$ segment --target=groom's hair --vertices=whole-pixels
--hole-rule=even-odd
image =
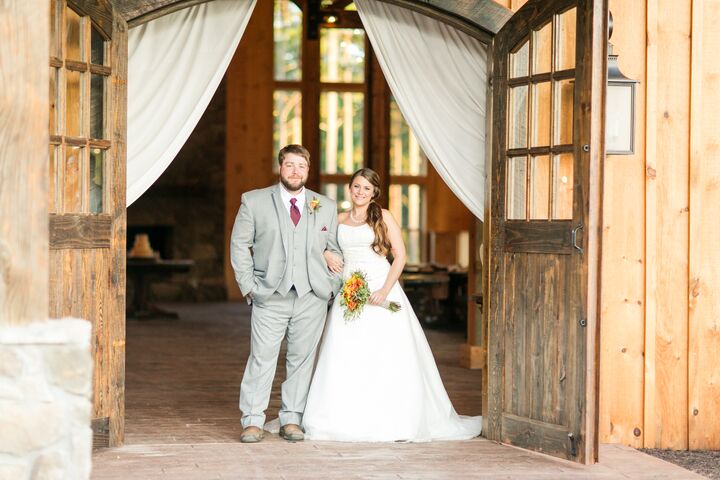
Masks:
[[[285,158],[288,154],[294,154],[302,157],[306,159],[309,166],[310,162],[310,154],[308,150],[303,146],[298,144],[291,144],[287,145],[280,150],[278,156],[278,164],[282,166],[283,162]]]

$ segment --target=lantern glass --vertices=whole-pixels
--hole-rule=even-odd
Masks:
[[[634,124],[635,82],[617,82],[609,81],[607,91],[606,116],[606,154],[627,155],[634,153]]]

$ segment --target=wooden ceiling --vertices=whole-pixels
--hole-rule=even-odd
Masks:
[[[446,22],[470,34],[487,38],[494,35],[513,13],[492,0],[380,0],[385,2],[409,8]],[[111,0],[117,10],[131,27],[175,11],[212,0]]]

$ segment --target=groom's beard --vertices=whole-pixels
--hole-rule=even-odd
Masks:
[[[303,188],[305,184],[305,180],[296,180],[295,184],[290,183],[290,181],[285,179],[281,177],[281,182],[286,189],[286,190],[291,191],[298,191]]]

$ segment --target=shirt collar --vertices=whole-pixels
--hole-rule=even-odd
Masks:
[[[306,189],[303,187],[301,191],[296,195],[291,195],[286,189],[280,182],[280,188],[281,196],[285,205],[290,209],[290,198],[297,198],[296,207],[300,208],[304,206],[306,197]]]

